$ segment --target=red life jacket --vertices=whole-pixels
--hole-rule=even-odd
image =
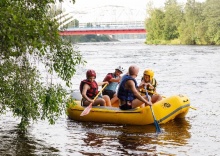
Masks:
[[[80,91],[82,95],[82,92],[84,84],[88,84],[90,87],[89,91],[88,89],[86,93],[86,94],[88,97],[93,99],[98,93],[98,85],[96,81],[91,82],[86,79],[82,81],[81,80],[80,87]]]

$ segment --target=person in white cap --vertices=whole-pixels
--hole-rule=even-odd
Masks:
[[[103,90],[102,94],[104,95],[108,95],[109,96],[111,100],[111,104],[114,104],[118,99],[116,94],[116,90],[119,83],[121,79],[121,76],[120,75],[124,72],[124,68],[121,66],[117,66],[119,67],[115,68],[115,72],[111,73],[108,73],[105,77],[103,81],[104,82],[108,81],[107,82],[109,83],[107,87]]]

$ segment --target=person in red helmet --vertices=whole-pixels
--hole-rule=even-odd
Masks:
[[[91,102],[93,106],[98,106],[96,105],[105,106],[111,106],[110,98],[106,95],[103,96],[99,95],[97,99],[94,100],[94,98],[98,93],[98,86],[101,86],[108,83],[107,81],[98,83],[95,81],[96,77],[96,72],[93,70],[91,69],[86,72],[86,79],[82,81],[81,80],[80,87],[80,91],[82,95],[82,105],[84,106],[88,106]]]

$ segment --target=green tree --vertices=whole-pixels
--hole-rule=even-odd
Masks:
[[[176,0],[167,0],[165,4],[164,12],[162,9],[152,9],[152,6],[148,11],[149,17],[146,21],[147,37],[146,43],[151,44],[165,44],[170,43],[191,44],[207,44],[220,45],[220,0],[208,0],[205,2],[201,3],[194,0],[187,0],[186,4],[183,6],[177,4]]]
[[[24,132],[31,121],[43,120],[48,119],[52,125],[60,115],[64,112],[67,94],[65,87],[70,87],[72,78],[76,71],[76,66],[85,63],[79,51],[74,51],[73,46],[59,36],[58,23],[49,16],[48,12],[50,8],[50,4],[55,4],[55,0],[0,0],[0,17],[1,21],[0,28],[0,104],[0,114],[4,113],[7,111],[11,111],[15,117],[21,117],[21,121],[19,125],[20,129]],[[43,82],[38,65],[33,62],[37,59],[44,65],[47,72],[52,74],[54,73],[65,82],[66,86],[50,83],[49,85]]]
[[[88,23],[87,22],[86,27],[89,28],[93,27],[93,24],[92,23]]]
[[[196,1],[194,0],[187,0],[187,2],[185,8],[184,17],[179,28],[180,36],[181,43],[186,44],[196,44],[196,42],[198,42],[199,37],[197,31],[201,22],[203,19],[202,14],[202,10],[201,3],[194,2]]]
[[[206,26],[207,30],[205,34],[207,41],[208,44],[220,44],[220,11],[220,1],[218,0],[207,0],[205,3],[204,7],[203,16],[205,17],[204,24]]]
[[[167,0],[165,4],[165,11],[164,26],[164,30],[163,32],[165,41],[166,40],[170,40],[177,39],[179,36],[178,28],[182,19],[183,15],[181,6],[179,5],[178,4],[176,0]]]
[[[70,24],[69,22],[68,27],[73,27],[78,28],[79,26],[79,21],[76,19],[74,19]]]
[[[207,26],[205,22],[205,15],[204,17],[203,12],[205,4],[203,3],[196,3],[196,13],[197,17],[195,23],[196,21],[195,28],[195,43],[198,44],[202,45],[207,44],[207,35],[206,37]]]
[[[156,44],[160,43],[158,41],[163,39],[164,23],[164,19],[165,15],[163,11],[160,9],[154,9],[156,10],[151,10],[150,14],[150,18],[149,18],[144,22],[146,23],[147,37],[146,43],[150,44],[154,43],[152,44]]]

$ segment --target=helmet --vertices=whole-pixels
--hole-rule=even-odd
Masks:
[[[92,70],[88,70],[86,73],[86,76],[87,78],[92,77],[94,76],[96,79],[96,72],[95,71],[91,69]]]
[[[154,71],[150,69],[146,69],[143,74],[144,75],[149,75],[150,76],[150,80],[152,80],[154,76]]]
[[[124,70],[124,68],[120,66],[119,66],[114,70],[119,70],[122,74]]]

